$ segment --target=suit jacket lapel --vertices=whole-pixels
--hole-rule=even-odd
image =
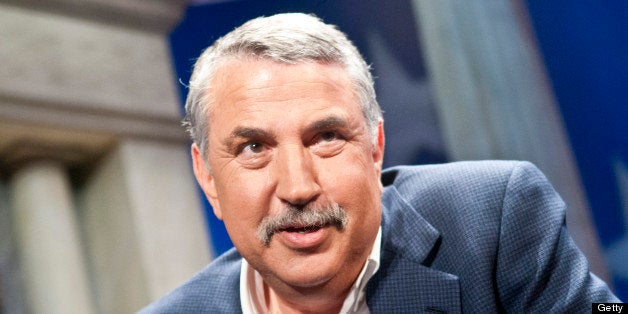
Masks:
[[[440,241],[440,233],[430,224],[410,205],[404,200],[394,186],[386,187],[382,200],[383,205],[382,226],[382,250],[379,270],[369,282],[367,286],[367,303],[372,313],[427,312],[446,312],[453,313],[460,312],[460,288],[457,276],[430,268],[433,257],[437,254]]]

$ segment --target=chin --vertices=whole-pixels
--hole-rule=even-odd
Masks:
[[[313,288],[321,286],[330,281],[333,276],[329,275],[320,275],[316,276],[312,273],[302,274],[305,276],[289,276],[283,281],[291,286],[298,288]]]
[[[287,284],[294,287],[308,288],[312,288],[323,285],[333,279],[338,273],[342,271],[342,267],[336,267],[329,257],[323,256],[312,256],[308,258],[295,258],[285,262],[281,267],[281,269],[276,269],[275,275],[282,281]]]

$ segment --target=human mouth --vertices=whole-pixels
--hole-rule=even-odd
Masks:
[[[319,245],[323,242],[328,231],[328,226],[310,226],[306,227],[289,227],[280,229],[276,234],[281,242],[288,247],[292,249],[298,249],[300,250],[313,248]]]
[[[274,235],[284,235],[286,238],[286,243],[296,247],[302,247],[310,245],[315,242],[317,235],[324,234],[328,227],[333,226],[339,230],[343,230],[348,220],[345,210],[336,203],[325,206],[313,204],[300,208],[288,205],[286,210],[277,216],[270,216],[263,219],[258,227],[257,235],[264,246],[269,247],[272,239]]]
[[[307,226],[305,227],[288,227],[278,230],[280,232],[294,232],[302,234],[314,232],[321,228],[320,226]]]

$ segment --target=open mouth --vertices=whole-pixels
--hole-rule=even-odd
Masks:
[[[327,229],[328,224],[323,226],[315,225],[310,225],[308,226],[288,226],[278,229],[276,234],[282,243],[291,249],[304,250],[314,249],[323,243],[323,242],[329,233]]]
[[[264,246],[269,247],[272,239],[276,235],[298,246],[303,247],[308,243],[313,244],[316,239],[322,240],[329,227],[333,226],[340,231],[344,229],[348,219],[345,210],[336,203],[323,206],[314,204],[309,205],[305,208],[297,208],[293,206],[288,206],[287,211],[275,216],[264,217],[258,227],[257,236],[261,241]]]
[[[305,227],[290,227],[284,228],[277,230],[280,232],[284,232],[299,233],[301,234],[312,233],[322,228],[319,226],[309,226]]]

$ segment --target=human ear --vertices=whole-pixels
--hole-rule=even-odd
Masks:
[[[208,200],[212,206],[214,213],[218,219],[222,220],[222,212],[220,208],[220,203],[218,199],[216,190],[215,181],[212,175],[208,165],[206,161],[204,160],[199,148],[196,144],[192,144],[191,149],[191,153],[192,157],[194,174],[196,179]]]
[[[374,165],[377,171],[381,172],[383,161],[385,141],[384,131],[383,124],[383,120],[379,120],[377,130],[376,142],[373,148],[373,156]]]

